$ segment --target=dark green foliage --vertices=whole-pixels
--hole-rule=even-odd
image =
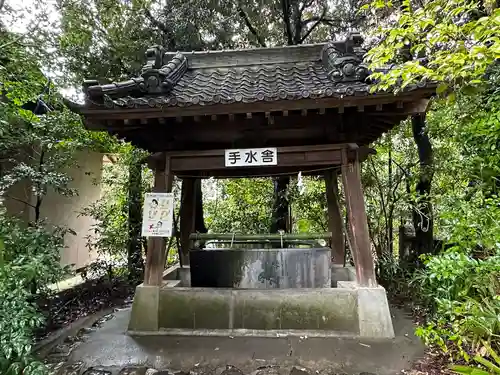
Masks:
[[[404,270],[397,260],[383,256],[378,259],[379,277],[391,292],[406,295],[427,308],[427,322],[417,329],[417,333],[428,345],[437,346],[454,358],[480,358],[494,354],[482,352],[486,341],[497,351],[500,328],[500,236],[500,201],[498,197],[500,176],[499,121],[498,65],[495,61],[499,49],[498,30],[499,24],[497,3],[458,1],[401,2],[399,10],[392,2],[373,1],[369,6],[374,14],[385,17],[382,27],[377,31],[384,41],[368,54],[373,67],[393,61],[404,61],[401,56],[408,52],[414,57],[426,57],[427,65],[422,64],[421,60],[411,59],[387,75],[375,75],[381,79],[380,88],[399,90],[403,86],[425,79],[439,81],[438,93],[448,98],[434,101],[428,116],[427,130],[434,150],[432,193],[426,197],[435,206],[431,218],[435,223],[435,233],[445,245],[437,249],[441,254],[419,258],[425,266],[414,275]],[[406,212],[419,206],[413,187],[415,177],[414,155],[396,160],[398,168],[403,170],[406,190],[398,189],[403,199],[398,203],[402,225],[409,220]],[[486,373],[474,368],[463,369],[464,373]],[[369,172],[369,176],[375,178],[380,168]],[[386,19],[392,11],[398,16]],[[474,38],[474,47],[467,45]],[[392,156],[400,158],[399,152]],[[395,229],[389,226],[389,232]]]
[[[6,216],[3,209],[0,213],[0,373],[16,375],[21,374],[36,375],[45,373],[45,367],[31,356],[31,351],[34,331],[41,327],[44,321],[35,303],[35,296],[47,292],[46,288],[48,284],[58,281],[65,273],[65,269],[61,268],[59,260],[59,254],[63,247],[63,237],[68,230],[61,228],[55,228],[50,231],[44,228],[42,222],[33,226],[29,226]],[[31,287],[36,279],[36,291]]]
[[[500,329],[500,278],[500,257],[496,255],[483,260],[478,260],[466,255],[451,252],[441,256],[437,256],[429,259],[424,270],[418,272],[414,279],[414,283],[419,286],[419,291],[424,304],[429,306],[429,310],[433,315],[428,325],[419,328],[416,333],[428,344],[437,345],[447,352],[458,348],[458,354],[469,360],[468,350],[477,350],[482,340],[490,341],[495,339]]]
[[[95,220],[92,230],[94,234],[87,236],[87,246],[89,250],[96,251],[101,255],[99,263],[94,264],[91,270],[100,275],[103,271],[111,278],[118,276],[116,268],[127,266],[129,276],[134,279],[139,279],[142,275],[142,258],[144,242],[140,235],[142,220],[142,198],[145,192],[150,190],[151,184],[151,172],[144,167],[143,163],[146,153],[133,147],[129,144],[116,144],[115,153],[108,156],[109,162],[104,165],[100,182],[102,193],[101,198],[84,209],[81,214],[91,217]],[[130,210],[135,216],[133,221],[129,222]]]
[[[34,332],[43,325],[44,319],[36,304],[37,300],[49,293],[48,285],[60,280],[68,271],[60,266],[60,254],[64,247],[64,237],[74,235],[70,228],[54,227],[42,217],[42,206],[47,193],[53,193],[70,196],[78,193],[70,185],[71,179],[67,169],[78,167],[75,163],[77,153],[87,149],[100,150],[108,146],[109,137],[101,134],[91,134],[84,129],[78,117],[64,108],[63,101],[53,85],[44,76],[41,71],[40,56],[35,48],[29,49],[20,44],[21,36],[6,32],[0,22],[0,114],[0,334],[0,374],[41,374],[46,372],[45,367],[32,356],[31,350]],[[24,221],[9,217],[4,206],[5,199],[17,201],[27,208],[23,213]],[[21,186],[26,187],[24,197],[11,194]]]
[[[129,164],[128,173],[128,185],[127,183],[128,197],[127,203],[128,211],[128,232],[127,259],[128,275],[130,280],[138,280],[143,277],[144,267],[142,256],[142,246],[143,242],[141,236],[143,195],[144,189],[143,187],[142,174],[144,154],[141,150],[135,149],[132,153]]]
[[[290,199],[292,203],[291,208],[293,221],[292,232],[307,233],[320,233],[328,231],[327,214],[327,208],[325,188],[325,182],[322,176],[317,178],[309,177],[303,177],[300,179],[292,179],[290,190]]]
[[[231,233],[236,232],[248,234],[253,233],[268,233],[270,226],[273,198],[273,186],[271,179],[239,179],[237,180],[221,180],[216,183],[217,195],[214,200],[205,200],[205,209],[206,223],[209,230],[216,233]]]

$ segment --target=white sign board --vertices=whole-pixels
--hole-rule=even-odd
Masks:
[[[277,165],[277,148],[256,148],[254,149],[231,149],[225,150],[225,167],[243,167],[256,166]]]
[[[145,195],[143,211],[142,236],[149,237],[172,237],[174,202],[173,193],[146,193]]]

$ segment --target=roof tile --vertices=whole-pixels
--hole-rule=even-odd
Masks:
[[[148,50],[146,54],[148,61],[139,77],[123,82],[101,85],[87,83],[85,88],[89,101],[94,104],[101,102],[103,106],[128,108],[141,107],[161,107],[222,104],[228,104],[237,102],[250,103],[262,101],[293,100],[312,98],[356,96],[364,96],[370,94],[370,83],[365,80],[369,73],[362,59],[364,51],[360,49],[361,40],[359,35],[352,35],[343,42],[334,42],[322,45],[321,53],[317,53],[319,46],[285,47],[280,50],[274,49],[262,49],[259,53],[259,61],[255,60],[256,51],[231,51],[218,53],[216,61],[206,65],[196,62],[196,58],[206,59],[207,53],[187,54],[178,53],[174,55],[164,52],[161,47],[155,47]]]

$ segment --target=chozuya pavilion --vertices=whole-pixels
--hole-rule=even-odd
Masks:
[[[360,165],[373,151],[368,145],[410,115],[424,112],[436,88],[427,84],[408,87],[397,95],[387,92],[372,93],[367,79],[369,72],[363,61],[362,38],[353,33],[345,40],[320,44],[258,49],[168,53],[158,46],[146,51],[147,62],[140,75],[127,81],[101,85],[96,81],[85,81],[86,104],[74,109],[84,117],[86,128],[115,134],[152,153],[149,164],[155,171],[154,192],[171,192],[174,175],[183,180],[180,225],[180,240],[183,266],[165,272],[165,238],[151,238],[147,253],[145,279],[136,291],[129,328],[130,333],[248,335],[305,334],[321,336],[343,335],[390,338],[394,333],[385,290],[376,281],[360,175]],[[207,177],[225,178],[296,175],[300,172],[304,174],[324,175],[328,205],[329,233],[307,235],[291,234],[263,234],[259,237],[228,233],[215,235],[194,233],[194,184]],[[340,175],[344,190],[348,219],[345,224],[339,207],[337,179]],[[345,248],[351,251],[354,267],[344,265]]]

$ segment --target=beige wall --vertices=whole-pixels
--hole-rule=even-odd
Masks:
[[[31,186],[29,182],[23,182],[15,185],[8,193],[8,198],[3,199],[4,204],[8,213],[16,216],[27,222],[30,220],[33,213],[33,209],[26,203],[31,203],[32,198],[31,193]]]
[[[89,264],[92,260],[96,258],[96,254],[90,252],[86,246],[87,241],[86,236],[94,234],[90,231],[93,223],[92,218],[85,216],[81,216],[81,211],[92,203],[99,199],[100,195],[100,184],[102,160],[102,154],[93,152],[82,152],[77,158],[77,162],[74,168],[69,171],[69,175],[74,179],[69,186],[77,190],[78,195],[71,197],[65,197],[52,192],[48,193],[43,202],[41,212],[41,216],[46,218],[51,223],[55,225],[62,225],[67,226],[77,233],[75,235],[67,234],[65,240],[66,249],[64,249],[61,255],[61,263],[65,265],[70,265],[74,264],[75,268],[80,268]]]
[[[91,152],[83,152],[78,155],[74,168],[69,171],[69,175],[74,179],[69,186],[77,190],[78,196],[66,197],[49,191],[41,206],[41,217],[46,218],[48,222],[54,225],[62,225],[67,226],[77,233],[75,235],[67,234],[65,240],[66,247],[61,253],[61,264],[66,265],[72,265],[76,268],[80,268],[89,264],[98,255],[89,251],[86,246],[88,235],[92,235],[91,228],[93,221],[90,217],[80,216],[81,210],[100,198],[100,184],[103,155],[99,153]],[[23,204],[12,199],[5,199],[5,205],[9,214],[19,215],[28,221],[33,210]],[[27,201],[30,189],[28,184],[18,184],[8,195]]]

